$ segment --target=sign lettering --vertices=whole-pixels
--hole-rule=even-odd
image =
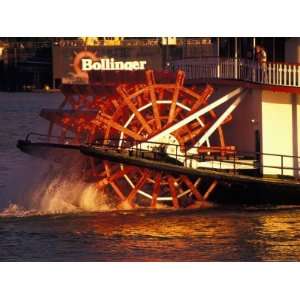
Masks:
[[[147,61],[115,61],[114,58],[106,59],[101,59],[97,61],[92,60],[94,59],[88,58],[82,58],[81,61],[81,71],[102,70],[144,70],[147,63]]]

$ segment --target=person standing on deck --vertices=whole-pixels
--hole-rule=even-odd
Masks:
[[[267,55],[266,50],[262,47],[258,45],[255,48],[256,55],[256,59],[260,67],[261,71],[261,78],[263,83],[267,83]]]

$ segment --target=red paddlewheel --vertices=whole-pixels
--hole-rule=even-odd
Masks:
[[[147,142],[153,141],[173,145],[178,145],[181,153],[189,151],[196,154],[201,153],[232,153],[235,149],[231,146],[226,146],[222,126],[231,120],[231,115],[227,116],[211,135],[204,136],[217,120],[217,115],[212,109],[208,109],[206,113],[194,119],[187,119],[195,112],[207,107],[209,98],[213,92],[213,88],[208,85],[200,92],[195,88],[187,88],[183,86],[185,74],[181,71],[177,72],[176,83],[156,83],[153,70],[147,70],[146,75],[146,84],[123,84],[116,86],[116,94],[105,96],[74,94],[68,94],[60,107],[61,113],[56,112],[53,116],[49,111],[41,114],[50,121],[49,136],[55,134],[54,125],[59,128],[57,132],[64,143],[97,143],[101,145],[113,145],[121,148],[128,147],[128,143],[138,142],[144,147],[148,147]],[[206,201],[217,185],[215,180],[195,178],[179,175],[173,175],[133,166],[105,161],[101,162],[90,157],[87,161],[86,175],[94,180],[98,188],[115,194],[119,202],[119,207],[128,208],[139,206],[158,208],[167,203],[175,208],[182,207],[195,207],[200,206]],[[172,132],[166,132],[169,127],[175,128]],[[172,152],[172,146],[168,149]]]

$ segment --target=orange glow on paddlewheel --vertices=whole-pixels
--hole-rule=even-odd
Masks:
[[[62,143],[85,144],[95,144],[100,147],[106,147],[113,146],[121,149],[128,148],[134,143],[145,143],[155,138],[160,142],[168,144],[172,152],[172,145],[176,145],[182,153],[197,146],[197,154],[223,153],[232,146],[226,147],[222,126],[231,121],[231,114],[198,148],[198,142],[215,122],[218,117],[214,110],[210,109],[201,116],[185,123],[188,117],[196,111],[207,106],[214,89],[208,85],[202,91],[194,87],[188,88],[184,86],[185,73],[181,71],[177,72],[175,82],[169,83],[157,82],[153,70],[146,70],[144,83],[137,83],[117,84],[110,88],[110,93],[101,93],[89,86],[83,88],[79,86],[74,86],[66,92],[64,101],[57,112],[44,115],[50,122],[48,134],[50,139],[52,135],[58,134]],[[217,181],[212,179],[181,175],[175,175],[140,167],[93,158],[86,158],[84,169],[84,176],[85,180],[93,181],[98,189],[114,196],[120,208],[130,208],[143,207],[160,208],[164,207],[185,208],[200,207],[207,204],[209,197],[217,185]],[[166,129],[177,124],[184,124],[178,127],[172,133],[164,134]]]

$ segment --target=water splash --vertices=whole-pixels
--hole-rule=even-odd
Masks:
[[[67,181],[59,182],[59,178],[55,178],[50,184],[41,184],[40,186],[30,197],[29,205],[24,206],[18,201],[20,203],[10,203],[7,208],[0,211],[0,217],[7,217],[11,216],[22,217],[37,215],[39,215],[73,213],[84,212],[98,212],[112,210],[114,209],[107,197],[108,196],[98,191],[94,184],[88,184],[81,182],[71,182]]]
[[[80,178],[82,162],[79,159],[76,164],[57,165],[31,158],[29,162],[13,172],[14,177],[6,191],[7,199],[5,208],[0,212],[0,216],[17,216],[19,217],[32,215],[70,213],[85,212],[94,212],[105,211],[114,209],[114,201],[110,199],[107,195],[97,189],[94,183],[89,183],[85,182]]]
[[[107,196],[99,191],[94,184],[89,184],[84,182],[67,179],[64,179],[60,176],[54,178],[50,181],[40,186],[32,195],[32,201],[35,207],[40,211],[46,213],[65,213],[85,211],[100,211],[112,209]]]
[[[18,217],[25,217],[29,216],[42,214],[41,212],[34,210],[29,210],[22,207],[17,204],[10,203],[9,206],[0,212],[0,217],[13,217],[11,216]]]

